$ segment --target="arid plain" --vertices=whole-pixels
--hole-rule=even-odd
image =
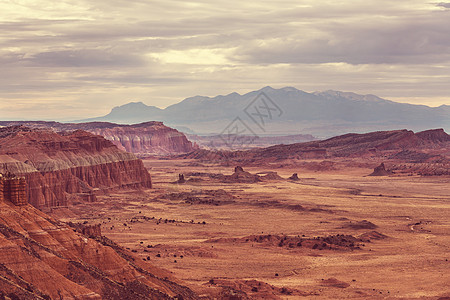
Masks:
[[[234,167],[191,160],[147,159],[143,162],[152,175],[153,189],[100,195],[94,203],[78,202],[69,208],[53,209],[52,215],[64,221],[102,223],[102,234],[134,252],[141,258],[170,271],[200,295],[216,296],[225,299],[244,297],[272,299],[343,299],[447,299],[450,295],[449,283],[450,279],[450,180],[448,176],[367,176],[373,169],[361,167],[317,171],[296,167],[284,167],[273,170],[267,167],[243,167],[249,173],[276,171],[281,178],[273,176],[259,182],[225,182],[214,174],[232,174]],[[179,174],[184,174],[186,182],[178,184]],[[288,180],[293,173],[298,173],[299,180]]]

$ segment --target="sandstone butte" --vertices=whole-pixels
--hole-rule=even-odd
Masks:
[[[184,134],[174,129],[164,125],[162,122],[154,121],[131,125],[119,124],[104,122],[70,123],[49,122],[41,121],[0,121],[0,126],[18,126],[23,125],[31,128],[50,129],[55,132],[66,131],[83,130],[98,135],[100,135],[111,141],[121,150],[133,153],[140,156],[157,155],[167,155],[187,153],[192,151],[197,148]]]
[[[68,205],[68,195],[78,196],[92,201],[96,193],[101,193],[109,190],[129,188],[151,188],[151,177],[141,161],[133,154],[119,150],[113,143],[99,136],[80,130],[70,132],[56,133],[50,130],[32,129],[22,126],[0,127],[0,173],[12,173],[18,176],[25,177],[27,185],[27,192],[28,202],[38,208],[42,208]]]
[[[97,233],[96,236],[86,236],[65,224],[52,219],[43,212],[28,204],[17,206],[7,200],[0,202],[0,297],[7,296],[12,299],[174,299],[199,299],[190,289],[179,284],[168,272],[155,267],[148,262],[139,259],[106,238],[98,234],[97,230],[82,230],[87,234]]]

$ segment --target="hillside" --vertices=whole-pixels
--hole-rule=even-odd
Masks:
[[[253,149],[245,151],[218,151],[198,150],[183,156],[184,158],[197,159],[208,161],[217,161],[225,163],[238,163],[244,165],[259,165],[268,164],[274,166],[282,166],[288,164],[299,164],[308,159],[325,160],[353,160],[353,163],[371,164],[383,161],[390,161],[396,164],[396,169],[407,169],[422,175],[450,175],[450,136],[442,129],[429,130],[417,133],[404,129],[405,130],[382,131],[360,134],[351,133],[319,141],[315,141],[285,145],[277,145],[269,147]],[[325,165],[334,164],[329,161]],[[412,166],[405,164],[411,162]]]
[[[214,150],[221,149],[228,150],[232,148],[236,150],[242,150],[251,148],[262,147],[268,147],[273,145],[282,144],[289,144],[312,141],[317,139],[314,136],[306,134],[302,134],[282,136],[258,136],[254,137],[250,136],[244,136],[243,139],[251,139],[251,143],[245,143],[241,145],[234,144],[230,146],[227,142],[227,139],[220,135],[204,136],[195,135],[191,134],[186,134],[188,139],[193,142],[201,148],[206,149]]]
[[[0,297],[8,296],[8,299],[144,299],[171,299],[176,296],[180,299],[196,299],[195,294],[189,289],[177,283],[166,271],[156,268],[149,263],[138,259],[122,248],[97,233],[90,237],[88,231],[83,234],[63,223],[55,220],[29,205],[19,207],[7,202],[0,202]]]

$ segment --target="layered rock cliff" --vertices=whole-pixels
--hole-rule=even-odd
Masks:
[[[130,125],[116,125],[113,127],[94,128],[86,129],[91,132],[103,136],[107,139],[110,140],[120,149],[140,155],[156,154],[157,155],[164,155],[190,152],[194,149],[192,143],[188,140],[184,134],[172,128],[166,126],[161,122],[147,122],[145,123]]]
[[[181,157],[187,158],[247,165],[275,164],[284,165],[307,159],[332,159],[357,158],[390,160],[397,164],[394,169],[399,170],[405,168],[420,175],[448,175],[450,168],[450,136],[442,129],[434,129],[415,133],[409,130],[380,131],[363,134],[347,134],[320,141],[315,141],[285,145],[280,145],[243,151],[210,151],[203,149],[194,151]],[[398,164],[403,162],[415,165]]]
[[[66,131],[83,130],[98,135],[100,135],[113,142],[119,149],[139,155],[165,155],[186,153],[195,150],[193,144],[188,140],[184,134],[174,129],[164,125],[162,122],[148,122],[131,125],[127,125],[104,122],[76,123],[64,123],[36,121],[0,121],[0,125],[7,126],[17,126],[22,125],[33,128],[46,129],[50,129],[57,132],[62,131]]]
[[[156,268],[149,263],[141,260],[104,237],[99,236],[91,238],[76,231],[72,228],[51,218],[30,205],[19,207],[6,202],[0,202],[0,299],[7,295],[11,299],[175,299],[194,299],[198,298],[192,291],[176,282],[167,271]]]
[[[20,126],[0,128],[0,172],[10,172],[26,178],[27,184],[27,194],[29,203],[39,208],[68,205],[68,194],[76,194],[84,198],[92,199],[95,193],[113,189],[134,188],[151,188],[151,177],[141,161],[132,154],[121,151],[111,142],[99,136],[79,130],[74,132],[58,134],[52,131],[32,129]]]

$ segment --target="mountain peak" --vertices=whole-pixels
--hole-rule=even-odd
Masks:
[[[112,111],[119,110],[126,110],[130,111],[133,110],[138,111],[143,109],[144,110],[161,110],[161,109],[155,106],[151,106],[147,105],[142,102],[130,102],[123,105],[114,107],[112,110]]]
[[[113,110],[115,109],[124,108],[139,108],[150,107],[143,103],[144,102],[138,101],[140,102],[131,102],[118,106],[114,107]]]
[[[263,88],[259,90],[264,92],[276,90],[270,86],[265,86],[267,87],[263,87]]]
[[[385,101],[389,101],[376,96],[371,94],[367,94],[363,95],[352,92],[347,92],[332,90],[325,90],[327,91],[317,92],[312,93],[317,96],[321,96],[330,99],[343,98],[350,100],[363,101],[378,101],[376,102]]]
[[[279,89],[287,92],[295,92],[300,91],[294,87],[286,86],[288,87],[286,87]]]

